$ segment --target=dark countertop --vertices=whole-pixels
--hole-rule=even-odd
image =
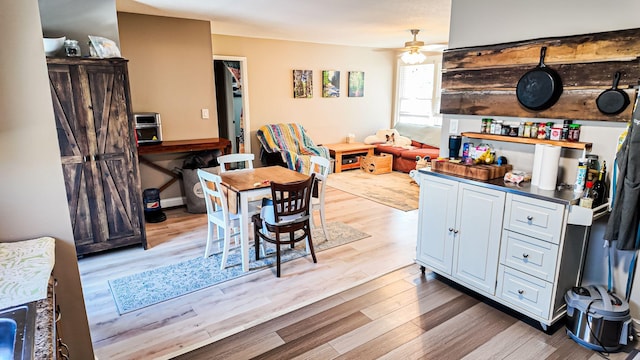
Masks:
[[[479,186],[524,196],[558,203],[566,205],[578,205],[581,194],[574,193],[572,189],[554,190],[542,190],[535,186],[532,186],[530,182],[524,182],[519,185],[505,182],[502,177],[486,181],[481,181],[469,178],[462,177],[440,172],[433,170],[421,169],[420,172],[429,175],[454,180],[460,182]]]

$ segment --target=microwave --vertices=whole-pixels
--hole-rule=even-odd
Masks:
[[[159,113],[145,112],[147,113],[134,113],[134,117],[136,136],[136,140],[139,145],[158,144],[162,142],[162,131],[160,115]]]

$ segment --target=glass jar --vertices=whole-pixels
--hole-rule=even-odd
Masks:
[[[493,129],[492,135],[493,134],[499,135],[502,134],[502,120],[496,120],[494,126],[492,123]]]
[[[550,139],[551,137],[551,132],[552,126],[555,124],[552,122],[548,122],[546,123],[545,132],[545,139]]]
[[[537,138],[538,132],[538,123],[534,122],[532,122],[530,132],[530,137],[533,138]]]
[[[500,135],[503,135],[508,136],[511,130],[511,126],[509,125],[503,124],[505,125],[502,125],[501,131]]]
[[[73,40],[69,39],[64,41],[64,46],[67,58],[68,57],[79,57],[81,56],[81,52],[80,47],[77,40]]]
[[[539,123],[538,126],[537,138],[540,139],[545,139],[546,137],[546,124],[544,123]]]
[[[569,126],[568,141],[577,142],[579,141],[580,133],[580,124],[572,124],[570,125]]]
[[[486,133],[487,131],[487,126],[488,120],[487,118],[483,118],[482,120],[480,132],[482,133]]]
[[[531,136],[531,132],[532,122],[525,122],[524,127],[523,137],[530,138]]]

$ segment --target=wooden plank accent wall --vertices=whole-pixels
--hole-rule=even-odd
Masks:
[[[626,30],[562,37],[540,39],[478,47],[446,50],[443,55],[443,66],[441,112],[447,114],[479,115],[612,121],[630,121],[633,110],[640,76],[640,29]],[[520,106],[516,94],[516,83],[525,73],[539,64],[541,46],[547,46],[545,64],[559,73],[562,80],[564,90],[558,102],[550,108],[542,111],[533,111]],[[615,71],[621,71],[621,79],[618,87],[629,95],[631,103],[620,115],[604,115],[597,109],[596,100],[602,91],[611,88]]]

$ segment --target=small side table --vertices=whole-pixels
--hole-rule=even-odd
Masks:
[[[360,160],[358,157],[356,162],[342,165],[343,157],[351,155],[360,155],[365,156],[374,154],[375,145],[369,145],[362,143],[338,143],[336,144],[324,144],[329,150],[331,155],[335,160],[335,173],[339,173],[343,170],[356,169],[360,167]]]

